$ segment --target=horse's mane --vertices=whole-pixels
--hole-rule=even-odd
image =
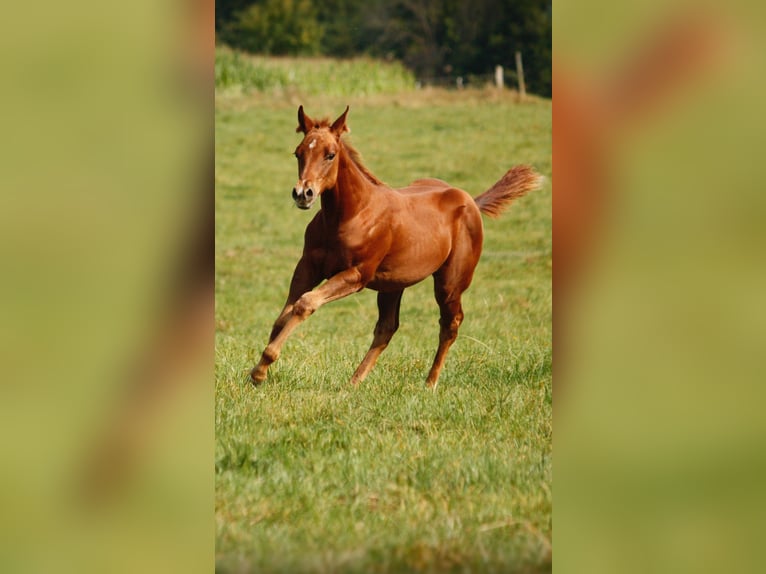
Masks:
[[[359,152],[347,142],[341,140],[342,145],[344,146],[350,158],[357,167],[368,180],[374,184],[379,185],[383,185],[383,182],[372,173],[362,162]]]
[[[378,178],[363,164],[360,153],[348,142],[341,138],[340,141],[343,146],[346,150],[351,160],[366,178],[372,183],[378,185],[386,185]],[[331,123],[328,118],[323,118],[315,123],[315,128],[331,128]]]

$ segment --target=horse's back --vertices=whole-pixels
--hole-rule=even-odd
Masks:
[[[408,212],[416,217],[424,211],[434,211],[445,215],[460,211],[469,213],[480,218],[480,214],[472,197],[465,191],[455,187],[442,180],[434,178],[414,180],[410,185],[394,190],[404,197]]]
[[[423,210],[436,210],[443,213],[448,213],[457,210],[471,213],[476,211],[475,216],[480,216],[479,212],[472,197],[465,191],[455,187],[442,180],[434,178],[426,178],[413,181],[410,185],[394,190],[404,196],[409,209],[413,214]],[[461,208],[468,208],[467,210]]]
[[[423,193],[443,191],[452,187],[450,185],[442,180],[434,178],[425,178],[423,179],[419,179],[414,181],[405,187],[396,189],[399,193],[405,194]]]

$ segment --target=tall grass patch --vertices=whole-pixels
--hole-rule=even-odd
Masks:
[[[362,57],[343,60],[327,58],[286,57],[278,58],[249,55],[223,47],[217,47],[215,62],[215,83],[217,91],[240,92],[261,92],[274,95],[289,93],[299,93],[306,96],[318,95],[341,96],[361,96],[377,94],[391,94],[414,89],[416,79],[400,62],[388,62]]]
[[[514,204],[500,220],[485,220],[485,247],[471,287],[464,295],[465,320],[434,393],[423,385],[438,342],[438,313],[430,279],[404,291],[400,328],[368,378],[356,389],[347,383],[369,345],[377,315],[374,292],[365,291],[321,308],[292,334],[263,386],[254,389],[245,378],[258,358],[285,297],[293,268],[301,253],[303,230],[313,214],[294,209],[290,195],[295,179],[296,111],[279,100],[221,100],[216,110],[216,567],[223,572],[533,572],[550,570],[552,523],[551,263],[550,184]],[[537,100],[521,105],[509,97],[402,92],[391,98],[322,96],[302,101],[311,116],[336,115],[350,102],[349,125],[367,166],[389,185],[402,186],[419,177],[439,177],[476,195],[491,186],[512,164],[529,163],[550,177],[551,103]]]

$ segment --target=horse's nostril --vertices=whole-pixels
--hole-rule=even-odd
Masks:
[[[313,197],[313,190],[309,188],[310,189],[306,190],[306,196],[310,198]]]
[[[298,194],[295,188],[293,188],[292,193],[292,197],[294,200],[298,198]]]

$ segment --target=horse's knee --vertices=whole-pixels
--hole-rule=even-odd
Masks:
[[[316,309],[310,298],[305,295],[300,298],[296,302],[293,306],[292,315],[297,317],[301,319],[304,319],[311,315]]]

